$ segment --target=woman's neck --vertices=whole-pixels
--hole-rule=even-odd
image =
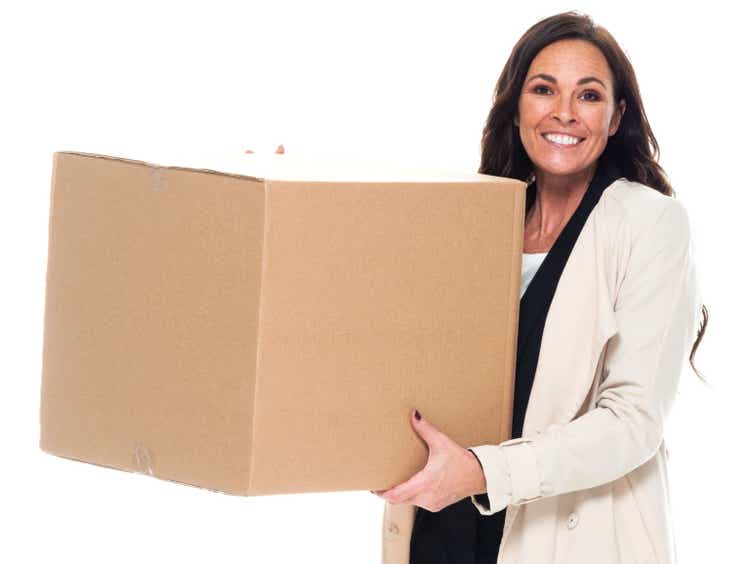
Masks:
[[[536,183],[536,195],[534,203],[526,219],[526,230],[527,240],[543,242],[559,233],[578,207],[595,173],[595,165],[578,174],[571,176],[562,177],[539,171],[535,173]]]

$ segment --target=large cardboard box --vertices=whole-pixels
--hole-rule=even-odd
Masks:
[[[250,157],[243,171],[169,166],[109,156],[66,151],[54,153],[50,216],[41,405],[41,449],[55,455],[238,495],[381,489],[400,483],[425,466],[427,449],[408,421],[414,407],[462,446],[501,442],[511,435],[525,183],[481,174],[429,174],[303,165],[288,155],[276,155],[271,172],[253,174]]]

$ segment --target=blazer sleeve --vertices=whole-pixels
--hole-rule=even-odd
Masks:
[[[546,497],[594,487],[614,480],[628,473],[651,458],[661,444],[666,419],[676,398],[679,379],[697,331],[700,309],[698,284],[688,215],[682,203],[669,197],[654,222],[634,235],[625,272],[621,280],[614,306],[617,331],[608,343],[603,362],[602,381],[592,409],[566,424],[553,424],[534,437],[517,438],[495,445],[481,445],[468,448],[480,461],[487,483],[487,493],[470,496],[472,502],[482,515],[492,515],[511,505],[520,505]]]

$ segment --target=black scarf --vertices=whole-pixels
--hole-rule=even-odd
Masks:
[[[576,210],[559,235],[528,286],[520,302],[517,348],[512,438],[520,438],[536,369],[541,341],[548,310],[555,293],[557,284],[583,226],[605,189],[623,175],[613,161],[603,158],[598,163],[594,176]],[[481,515],[468,497],[434,513],[417,506],[410,544],[410,564],[496,564],[506,513],[505,509],[490,516]],[[537,188],[535,180],[527,188],[526,208],[527,212],[535,201]],[[489,506],[486,494],[477,495],[479,501]]]

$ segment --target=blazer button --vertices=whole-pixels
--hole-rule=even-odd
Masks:
[[[567,523],[568,529],[572,529],[576,527],[578,523],[578,515],[574,512],[568,516]]]
[[[390,523],[388,526],[388,533],[392,535],[398,535],[399,531],[398,526],[394,523]]]

